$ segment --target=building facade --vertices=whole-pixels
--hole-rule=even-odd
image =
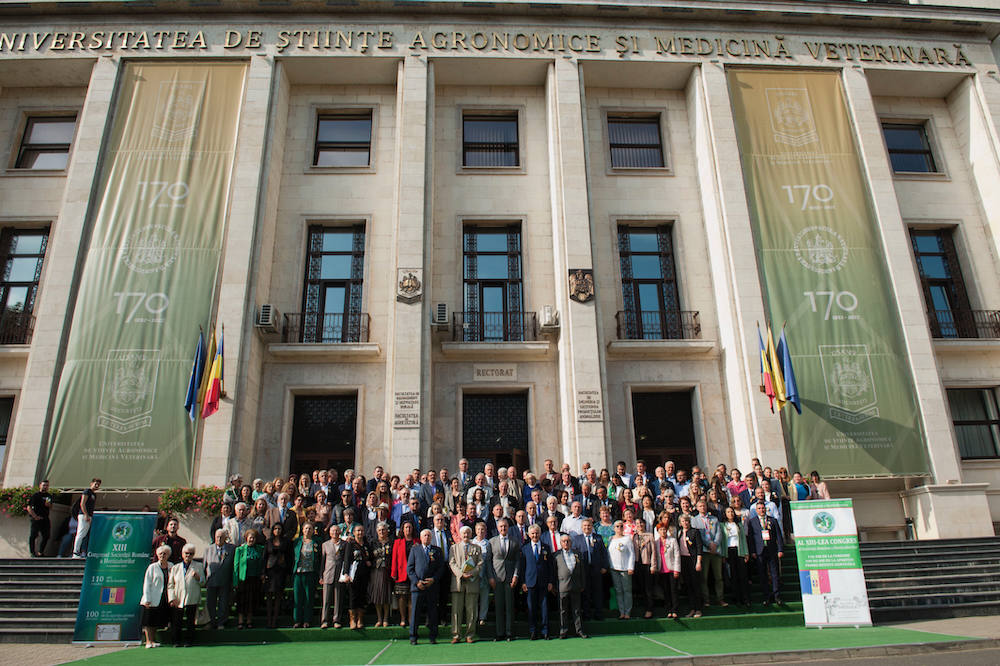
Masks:
[[[0,144],[8,149],[0,186],[3,261],[0,404],[8,416],[3,485],[33,483],[62,469],[102,476],[106,487],[142,493],[169,485],[113,476],[116,462],[142,450],[151,468],[176,455],[191,461],[182,485],[222,484],[233,471],[250,478],[332,468],[455,468],[458,459],[537,469],[544,459],[612,468],[617,461],[748,468],[755,457],[773,468],[802,464],[822,439],[797,427],[791,407],[774,414],[762,386],[758,325],[779,328],[776,282],[798,288],[800,307],[784,313],[800,382],[856,398],[872,380],[871,367],[803,374],[813,353],[796,349],[795,322],[859,319],[867,306],[858,293],[810,286],[858,248],[841,237],[842,252],[802,216],[825,207],[873,222],[873,284],[884,271],[887,298],[878,309],[898,335],[891,349],[904,382],[881,388],[881,414],[870,404],[823,419],[853,447],[890,421],[885,404],[896,390],[913,398],[906,422],[923,467],[894,471],[891,462],[820,471],[836,495],[854,497],[866,539],[900,537],[909,518],[919,538],[989,535],[1000,520],[1000,82],[995,44],[1000,16],[993,8],[839,2],[725,4],[711,1],[525,3],[405,2],[251,4],[90,3],[78,7],[41,1],[0,9]],[[69,391],[101,393],[107,386],[69,383],[80,331],[97,316],[150,317],[184,303],[177,295],[107,290],[90,281],[117,162],[113,160],[136,68],[243,65],[242,86],[230,99],[236,137],[222,181],[140,181],[141,197],[179,202],[200,187],[217,187],[220,242],[204,329],[225,324],[225,395],[216,414],[189,424],[181,395],[156,394],[176,414],[110,430],[100,418],[66,438]],[[830,80],[861,187],[858,200],[840,200],[843,181],[789,180],[771,182],[771,203],[757,195],[740,72]],[[781,224],[808,226],[799,263],[834,263],[830,269],[765,274],[767,206],[779,201],[791,211]],[[782,150],[811,152],[809,123],[822,115],[814,88],[812,110],[786,98],[767,108]],[[190,443],[161,449],[141,445],[145,432],[183,432]],[[187,366],[159,364],[159,386],[187,383]],[[174,333],[193,350],[197,327]]]

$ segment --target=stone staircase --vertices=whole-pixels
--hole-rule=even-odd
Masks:
[[[72,641],[80,592],[84,571],[84,560],[48,558],[30,559],[0,559],[0,608],[4,609],[0,615],[0,643],[68,643]]]
[[[923,541],[866,542],[861,544],[861,554],[873,621],[877,623],[1000,614],[1000,537]]]

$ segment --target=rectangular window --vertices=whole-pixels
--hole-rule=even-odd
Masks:
[[[618,314],[618,339],[636,340],[685,339],[697,337],[697,314],[679,311],[679,297],[674,262],[670,226],[643,227],[620,225],[618,232],[624,311]]]
[[[991,325],[988,313],[972,310],[962,276],[951,230],[947,229],[925,230],[910,229],[911,243],[919,273],[933,338],[963,338],[996,337],[990,331],[997,326],[995,321]]]
[[[612,168],[661,168],[665,166],[662,146],[659,117],[616,117],[608,115],[607,128]]]
[[[67,166],[69,153],[75,130],[76,116],[58,116],[54,117],[28,117],[14,168],[36,170],[64,170]]]
[[[30,344],[34,320],[32,313],[38,289],[47,243],[48,229],[31,230],[5,229],[0,235],[0,265],[3,271],[0,289],[0,344]]]
[[[372,130],[372,110],[356,113],[320,114],[318,118],[313,161],[313,166],[322,167],[365,167],[370,166]]]
[[[463,114],[463,167],[520,167],[519,137],[518,132],[518,117],[516,113],[504,115],[483,115]]]
[[[948,389],[947,393],[960,454],[963,459],[987,458],[1000,458],[1000,413],[998,409],[995,391],[991,389]]]
[[[290,321],[291,330],[285,333],[291,341],[317,343],[368,342],[368,315],[362,311],[365,235],[364,224],[351,226],[330,227],[310,226],[305,283],[304,311],[297,321]]]
[[[897,173],[933,173],[938,172],[924,124],[883,123],[882,128],[893,171]]]
[[[523,312],[521,278],[520,229],[518,225],[501,226],[466,226],[464,230],[464,266],[465,308],[461,323],[456,322],[456,337],[461,341],[493,342],[531,340],[534,334],[534,314]]]
[[[355,467],[358,401],[357,393],[347,395],[294,395],[290,460],[290,471],[299,474],[308,474],[317,469],[337,469],[342,478],[346,469]]]
[[[686,392],[632,393],[632,409],[635,438],[636,457],[646,460],[648,469],[654,469],[667,461],[673,461],[679,469],[689,470],[698,463],[697,456],[691,391]]]
[[[14,399],[13,397],[0,397],[0,473],[5,469],[5,455],[12,414]]]

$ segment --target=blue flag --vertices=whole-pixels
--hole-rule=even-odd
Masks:
[[[801,415],[801,408],[800,399],[797,388],[797,384],[787,343],[784,326],[781,331],[777,347],[778,355],[781,360],[784,377],[786,400],[792,404],[795,408],[797,413]]]
[[[199,333],[199,337],[184,405],[184,409],[189,413],[189,417],[192,422],[196,420],[199,409],[198,400],[198,396],[201,379],[204,370],[206,353],[205,349],[203,333]]]

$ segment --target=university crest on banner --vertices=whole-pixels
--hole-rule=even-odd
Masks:
[[[877,398],[871,364],[867,345],[847,345],[829,346],[819,345],[828,402],[830,406],[830,418],[844,421],[853,424],[860,423],[879,416],[879,411],[876,406]]]
[[[151,132],[152,136],[173,142],[196,136],[205,94],[205,81],[162,81],[160,86],[155,115]]]
[[[802,146],[819,140],[814,118],[809,101],[807,89],[797,89],[767,88],[766,94],[775,142],[796,146]]]
[[[102,388],[98,426],[120,433],[127,433],[142,428],[151,426],[151,413],[153,409],[156,384],[161,354],[160,350],[110,350],[108,354]]]

